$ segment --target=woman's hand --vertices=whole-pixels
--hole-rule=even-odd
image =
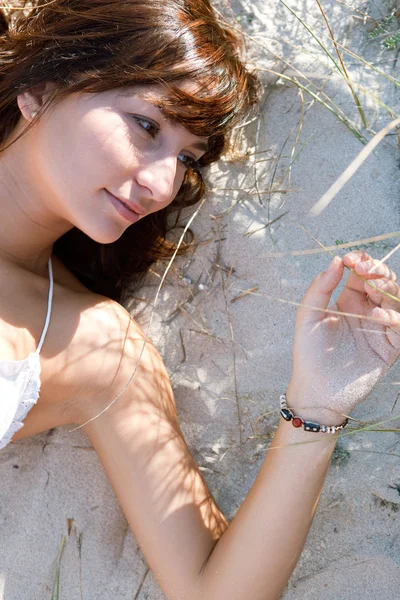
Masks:
[[[337,256],[327,269],[313,280],[306,293],[297,312],[293,356],[293,373],[287,392],[287,404],[305,419],[317,419],[327,424],[338,424],[361,402],[368,396],[376,384],[396,361],[400,353],[400,288],[396,281],[396,276],[385,264],[375,267],[379,262],[361,250],[347,254],[343,260]],[[334,314],[308,307],[323,309],[328,307],[332,293],[342,279],[345,264],[356,272],[350,273],[336,303],[329,307],[330,311],[356,314],[373,320]],[[390,294],[393,299],[381,293],[381,289]],[[368,281],[378,288],[374,289]]]

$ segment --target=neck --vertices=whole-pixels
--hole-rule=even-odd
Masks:
[[[16,263],[37,274],[43,274],[47,272],[48,260],[52,253],[53,245],[55,241],[71,228],[71,224],[57,216],[51,209],[52,199],[51,190],[47,189],[44,183],[38,180],[35,165],[38,159],[29,143],[22,143],[18,140],[3,152],[0,153],[0,210],[2,215],[0,225],[0,254],[7,260]]]

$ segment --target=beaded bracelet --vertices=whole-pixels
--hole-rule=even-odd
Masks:
[[[337,426],[330,426],[322,425],[318,423],[304,420],[300,417],[294,415],[287,405],[286,398],[286,394],[282,394],[280,397],[280,406],[281,410],[280,413],[283,418],[287,421],[292,421],[292,425],[296,428],[302,427],[306,431],[327,433],[331,433],[333,434],[343,429],[347,426],[349,421],[347,418],[341,425]]]

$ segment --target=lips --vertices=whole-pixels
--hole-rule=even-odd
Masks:
[[[130,210],[141,216],[142,216],[147,213],[146,212],[143,208],[139,206],[128,201],[123,200],[117,197],[118,200],[125,206]]]
[[[145,213],[142,207],[138,206],[133,203],[124,201],[117,197],[107,190],[105,190],[111,202],[114,206],[119,214],[124,218],[130,222],[133,223],[137,222]]]
[[[126,200],[112,194],[119,201],[130,210],[141,216],[145,215],[147,211],[142,207],[141,206],[134,203],[129,200]]]

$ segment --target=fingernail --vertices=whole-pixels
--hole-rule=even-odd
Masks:
[[[373,267],[373,262],[371,261],[365,261],[363,262],[358,262],[357,264],[358,268],[360,268],[368,270]]]
[[[335,256],[332,260],[328,268],[329,271],[334,270],[336,267],[341,261],[342,260],[341,257],[337,256]]]

